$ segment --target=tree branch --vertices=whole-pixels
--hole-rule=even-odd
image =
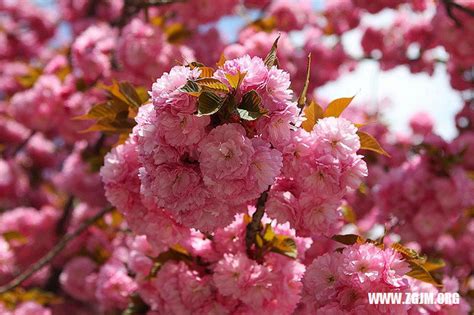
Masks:
[[[453,1],[455,0],[443,0],[443,3],[446,9],[446,11],[448,15],[455,23],[457,27],[462,27],[462,23],[461,22],[454,14],[454,9],[456,9],[465,13],[471,16],[472,17],[474,17],[474,10],[473,10]]]
[[[268,192],[270,188],[263,192],[257,201],[256,210],[252,216],[251,222],[247,224],[246,230],[246,234],[245,238],[247,251],[248,256],[252,258],[253,257],[252,246],[254,245],[256,236],[259,231],[260,231],[261,227],[261,221],[264,215],[265,205],[268,198]]]
[[[14,157],[27,145],[29,141],[36,133],[36,131],[35,130],[31,130],[30,134],[12,151],[11,156]]]
[[[100,218],[105,214],[111,211],[114,207],[105,207],[95,215],[86,220],[74,231],[70,233],[65,235],[51,250],[35,263],[23,272],[16,277],[6,285],[0,287],[0,294],[4,293],[15,288],[20,285],[38,271],[45,266],[55,258],[66,246],[70,242],[82,233],[86,229]]]

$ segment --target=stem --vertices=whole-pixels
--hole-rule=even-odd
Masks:
[[[29,141],[36,133],[35,129],[34,131],[33,129],[28,136],[18,145],[12,153],[12,157],[14,157],[27,145]]]
[[[74,196],[69,196],[63,208],[63,213],[60,219],[57,224],[56,229],[56,231],[58,235],[62,235],[66,232],[67,226],[72,210],[74,202]]]
[[[453,0],[443,0],[443,3],[446,9],[447,14],[455,23],[457,27],[461,27],[463,26],[460,20],[455,16],[454,15],[454,9],[456,9],[465,13],[471,16],[472,17],[474,17],[474,10],[471,9],[457,3]]]
[[[7,284],[0,287],[0,294],[2,294],[17,287],[50,262],[65,248],[67,244],[82,233],[86,229],[104,215],[114,209],[113,207],[105,207],[95,215],[84,221],[76,230],[71,233],[65,235],[51,250],[35,263]]]
[[[263,192],[257,201],[256,210],[252,216],[251,222],[247,224],[246,230],[246,234],[245,239],[246,243],[247,253],[249,257],[253,257],[252,246],[254,245],[256,236],[261,229],[261,221],[263,217],[265,208],[265,204],[268,198],[268,192],[270,188]]]

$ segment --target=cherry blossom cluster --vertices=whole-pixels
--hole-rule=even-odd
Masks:
[[[433,305],[425,304],[417,305],[401,304],[387,305],[369,304],[368,293],[379,292],[401,294],[408,292],[425,293],[432,293],[436,294],[441,291],[434,286],[405,276],[409,269],[408,263],[402,259],[402,256],[391,248],[382,249],[372,244],[356,244],[345,248],[341,251],[327,253],[315,259],[307,268],[303,282],[304,287],[301,307],[296,314],[362,314],[366,313],[373,314],[419,314],[437,312],[444,314],[456,313],[463,314],[470,308],[464,299],[460,304]],[[457,291],[457,280],[446,278],[445,280],[447,290]]]

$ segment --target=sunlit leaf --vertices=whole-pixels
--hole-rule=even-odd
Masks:
[[[229,88],[223,83],[217,79],[213,78],[202,78],[204,79],[199,79],[195,81],[202,89],[209,90],[213,92],[220,93],[227,93],[229,92]]]
[[[50,292],[44,291],[40,289],[36,288],[29,289],[27,290],[20,287],[16,288],[0,294],[0,302],[4,305],[9,309],[13,309],[20,304],[26,302],[34,302],[40,305],[47,306],[45,305],[57,304],[62,302],[62,298]]]
[[[192,62],[190,62],[190,63],[186,65],[192,69],[198,68],[205,67],[205,65],[199,62],[195,61]]]
[[[247,224],[251,222],[252,221],[252,217],[247,214],[244,214],[243,220],[245,224]]]
[[[428,271],[430,272],[433,271],[440,269],[446,266],[444,260],[440,259],[428,259],[427,261],[423,263],[423,267]]]
[[[360,148],[363,149],[373,151],[375,152],[389,157],[390,156],[381,146],[374,137],[367,133],[362,131],[358,131],[357,134],[359,136],[360,140]]]
[[[233,89],[237,90],[240,86],[242,82],[246,75],[246,72],[243,73],[239,72],[235,73],[237,74],[227,74],[226,72],[225,76],[227,80]]]
[[[90,120],[94,119],[113,118],[120,112],[129,110],[125,103],[119,103],[115,104],[110,101],[107,101],[93,106],[88,113],[83,115],[74,117],[73,120]]]
[[[272,242],[272,246],[271,251],[274,252],[278,253],[291,258],[296,259],[297,255],[297,247],[295,242],[291,237],[284,235],[276,235]]]
[[[183,246],[179,244],[176,244],[172,246],[171,249],[177,253],[184,255],[185,255],[189,256],[190,254]]]
[[[341,206],[342,213],[344,218],[346,221],[346,222],[355,224],[357,220],[357,217],[355,212],[351,206],[347,204]]]
[[[2,237],[6,240],[4,241],[10,242],[14,241],[17,244],[22,245],[20,244],[25,244],[28,242],[28,238],[26,236],[21,233],[17,231],[9,231],[2,233]]]
[[[201,70],[200,78],[208,78],[212,77],[214,73],[214,69],[209,67],[199,67],[199,70]]]
[[[119,85],[119,90],[126,100],[126,103],[132,106],[132,107],[139,108],[143,103],[147,101],[148,97],[148,93],[144,94],[139,88],[136,88],[129,83],[127,82],[120,82]]]
[[[276,22],[276,18],[273,16],[268,16],[270,17],[266,17],[258,19],[251,23],[250,25],[258,30],[270,33],[271,32],[275,29],[277,25]]]
[[[42,69],[33,67],[29,67],[28,72],[27,74],[20,76],[16,77],[17,82],[25,89],[30,88],[32,87],[41,75],[42,73]]]
[[[267,224],[265,227],[263,235],[263,239],[267,242],[271,242],[275,237],[275,234],[271,225],[272,224]]]
[[[269,111],[262,107],[262,99],[255,90],[251,90],[243,95],[242,100],[237,109],[240,117],[245,120],[255,120],[264,115]]]
[[[320,105],[313,101],[311,101],[311,103],[304,109],[304,113],[306,120],[303,121],[301,125],[303,129],[309,132],[313,130],[314,126],[319,119],[323,118],[323,110]]]
[[[189,80],[188,80],[186,84],[180,88],[180,91],[187,93],[193,96],[199,96],[201,92],[201,88],[200,87],[196,82]]]
[[[437,287],[442,287],[442,283],[441,285],[437,280],[436,281],[427,269],[417,263],[409,262],[410,264],[411,271],[409,271],[406,275],[421,281],[426,282],[432,284]]]
[[[216,64],[219,68],[223,66],[226,61],[226,58],[224,54],[222,53],[220,56],[220,58]]]
[[[298,107],[301,108],[305,107],[306,103],[306,97],[310,80],[311,60],[311,53],[310,53],[307,58],[307,69],[305,83],[301,93],[298,99]]]
[[[72,71],[71,67],[68,65],[64,67],[62,67],[55,73],[58,78],[63,82],[66,78]]]
[[[349,105],[353,99],[354,97],[355,96],[348,98],[339,98],[334,100],[329,103],[324,113],[324,117],[339,117],[342,113]]]
[[[198,101],[198,116],[209,115],[211,115],[217,112],[222,106],[224,102],[222,98],[212,92],[204,91],[200,94]]]
[[[184,24],[180,23],[172,23],[166,27],[164,32],[169,43],[176,44],[181,42],[188,38],[191,34],[191,31],[186,28]]]
[[[280,35],[279,35],[274,42],[270,51],[265,58],[264,62],[267,67],[269,68],[273,67],[276,63],[277,59],[277,51],[278,41],[280,37]]]
[[[391,248],[398,252],[406,259],[411,261],[412,260],[420,260],[421,258],[418,253],[414,250],[403,245],[399,243],[395,243],[391,245]]]
[[[363,244],[365,241],[365,239],[358,235],[352,234],[346,234],[344,235],[334,235],[332,238],[333,240],[346,245],[352,245],[357,243],[358,244]]]
[[[155,277],[161,268],[166,262],[171,261],[181,261],[188,262],[192,261],[192,258],[186,249],[179,244],[173,246],[167,251],[163,252],[156,257],[148,257],[153,260],[153,265],[151,270],[147,278],[150,279]]]
[[[149,19],[149,23],[154,26],[160,27],[164,26],[166,19],[165,20],[164,16],[156,16]]]

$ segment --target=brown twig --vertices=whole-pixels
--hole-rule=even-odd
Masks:
[[[11,155],[13,157],[14,157],[27,145],[29,141],[36,133],[36,131],[35,130],[31,130],[30,134],[15,148]]]
[[[68,223],[72,210],[74,202],[74,198],[73,196],[69,196],[65,203],[63,208],[63,212],[61,217],[57,224],[56,228],[56,232],[58,235],[62,235],[66,232]]]
[[[247,224],[246,230],[246,234],[245,239],[247,251],[248,256],[252,258],[253,257],[252,248],[255,242],[256,235],[260,231],[261,227],[261,221],[264,215],[265,205],[268,198],[268,192],[270,188],[263,192],[257,201],[256,210],[252,216],[251,222]]]
[[[456,9],[465,13],[471,16],[472,17],[474,17],[474,10],[466,7],[458,3],[457,3],[453,0],[443,0],[443,3],[446,9],[446,11],[448,15],[455,23],[457,27],[462,27],[462,23],[461,22],[454,14],[454,9]]]
[[[95,215],[86,220],[74,231],[65,235],[51,250],[35,263],[16,277],[11,281],[5,285],[0,287],[0,294],[4,293],[15,288],[20,285],[38,271],[49,263],[65,248],[67,244],[81,234],[81,233],[105,214],[111,211],[114,207],[105,207]]]

